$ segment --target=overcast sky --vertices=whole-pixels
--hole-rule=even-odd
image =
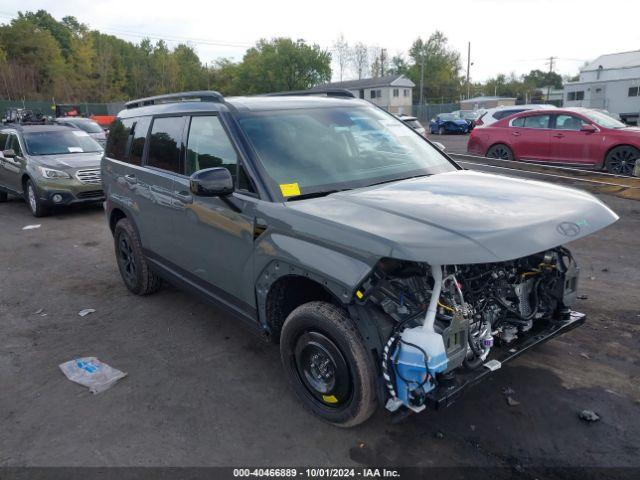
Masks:
[[[329,49],[341,32],[351,45],[357,41],[386,48],[391,56],[406,52],[417,36],[427,37],[438,28],[445,33],[451,46],[460,52],[464,68],[466,68],[467,42],[471,40],[471,81],[483,81],[499,73],[525,73],[534,68],[546,70],[548,56],[557,57],[555,70],[562,75],[576,73],[582,64],[602,54],[640,49],[640,0],[522,0],[370,1],[365,2],[285,0],[174,1],[148,0],[3,0],[0,6],[0,21],[5,23],[19,11],[45,9],[58,19],[70,14],[94,28],[137,43],[144,35],[154,39],[163,38],[172,46],[182,41],[193,46],[204,63],[219,57],[241,59],[245,50],[259,39],[280,36],[299,37]]]

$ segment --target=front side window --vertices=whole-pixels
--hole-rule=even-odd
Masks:
[[[9,135],[8,133],[0,132],[0,151],[4,150],[7,143],[7,140]]]
[[[564,114],[556,116],[556,121],[555,128],[559,130],[571,130],[580,131],[581,127],[585,122],[581,119],[577,117],[570,115],[565,115]]]
[[[295,183],[301,194],[316,193],[362,187],[377,183],[458,170],[440,152],[413,132],[411,128],[396,118],[374,108],[332,107],[243,113],[239,120],[241,127],[253,146],[266,172],[273,182],[286,195],[284,187]]]
[[[24,134],[25,145],[27,152],[31,155],[55,155],[81,153],[97,153],[102,151],[102,147],[86,132],[81,130],[73,130],[65,128],[64,130],[28,132]]]
[[[15,134],[10,134],[6,148],[7,149],[13,149],[16,155],[18,156],[22,156],[22,152],[19,141],[18,136]]]
[[[149,149],[147,165],[176,173],[180,173],[180,155],[182,143],[182,133],[184,125],[184,117],[161,117],[154,119],[151,132],[149,139]]]
[[[524,117],[524,128],[543,129],[547,129],[549,126],[550,115],[532,115]]]
[[[511,122],[511,126],[516,127],[523,127],[524,125],[524,118],[526,117],[520,117],[513,119]]]
[[[237,171],[237,165],[238,161],[237,154],[220,121],[217,116],[199,116],[192,117],[190,125],[187,144],[186,165],[186,174],[189,175],[199,170],[208,168],[221,167],[228,169],[232,176],[235,178]]]

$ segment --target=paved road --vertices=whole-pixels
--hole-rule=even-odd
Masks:
[[[491,379],[469,391],[454,407],[440,412],[427,412],[396,422],[382,409],[363,426],[344,431],[324,424],[302,409],[291,393],[282,374],[277,349],[249,333],[231,317],[170,286],[153,296],[141,298],[130,295],[122,284],[115,265],[111,238],[100,208],[76,208],[37,221],[18,200],[0,206],[0,465],[75,466],[321,465],[509,466],[544,479],[546,466],[640,466],[640,353],[637,340],[640,329],[638,233],[640,229],[640,202],[602,196],[623,218],[611,228],[571,245],[583,271],[581,291],[589,297],[577,306],[589,315],[588,324],[538,348],[497,372]],[[94,355],[129,375],[107,392],[95,396],[64,378],[56,365],[75,357]],[[590,408],[601,414],[601,421],[590,425],[578,419],[577,411]],[[512,388],[520,406],[507,406],[501,389]],[[87,307],[97,311],[82,318],[77,312]],[[497,478],[510,476],[509,468],[494,473]],[[23,226],[38,223],[41,228],[24,231]]]

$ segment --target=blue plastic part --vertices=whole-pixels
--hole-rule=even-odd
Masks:
[[[425,379],[428,373],[433,377],[446,369],[447,363],[446,353],[440,354],[434,357],[430,357],[425,367],[425,360],[423,352],[401,342],[392,356],[395,365],[397,358],[396,377],[396,390],[398,398],[407,406],[410,406],[410,392],[416,389]],[[432,379],[422,385],[423,392],[427,393],[436,387]]]

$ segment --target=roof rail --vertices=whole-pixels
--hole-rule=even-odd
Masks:
[[[294,91],[268,93],[264,96],[322,96],[344,98],[355,98],[355,95],[350,91],[346,89],[332,88],[315,88],[313,89]]]
[[[170,103],[174,103],[190,101],[213,102],[221,103],[224,102],[224,97],[219,92],[215,91],[206,90],[204,91],[200,91],[182,92],[155,96],[143,98],[131,101],[125,103],[126,109],[131,109],[151,105]]]

